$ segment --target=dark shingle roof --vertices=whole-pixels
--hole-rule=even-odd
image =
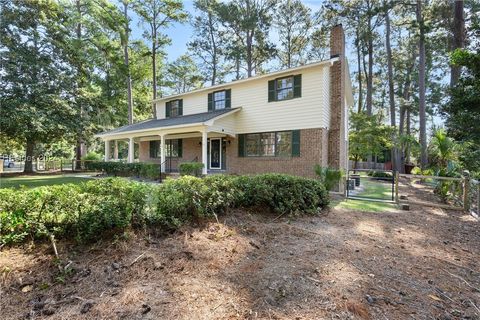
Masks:
[[[99,135],[107,135],[121,133],[127,133],[133,131],[144,130],[174,126],[206,122],[207,121],[219,116],[230,112],[238,108],[234,108],[232,109],[226,109],[188,115],[169,118],[163,119],[151,119],[129,125],[124,126],[108,131],[100,133]]]

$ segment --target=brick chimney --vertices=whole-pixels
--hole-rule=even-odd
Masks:
[[[331,29],[330,40],[330,53],[331,59],[337,58],[330,68],[330,123],[328,141],[328,163],[330,167],[343,169],[347,169],[348,161],[347,162],[348,149],[346,121],[347,113],[345,105],[345,72],[346,68],[345,53],[345,37],[343,28],[341,24],[335,26]]]

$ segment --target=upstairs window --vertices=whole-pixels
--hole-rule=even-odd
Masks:
[[[213,97],[214,109],[217,110],[221,109],[225,109],[225,91],[218,91],[213,94]]]
[[[293,82],[293,77],[294,76],[286,78],[280,79],[275,80],[275,84],[276,98],[277,101],[289,99],[293,98],[294,89]]]
[[[231,108],[231,89],[226,89],[228,90],[223,90],[214,92],[208,94],[208,111],[221,110]]]
[[[289,99],[301,97],[301,75],[296,75],[275,79],[268,82],[268,102],[277,101],[287,100]]]
[[[178,100],[174,100],[167,102],[166,103],[166,118],[179,116],[183,115],[183,99],[176,99]]]

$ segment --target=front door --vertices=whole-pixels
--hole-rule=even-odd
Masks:
[[[213,169],[221,169],[222,158],[221,145],[221,140],[220,138],[216,138],[214,139],[210,139],[210,168]]]

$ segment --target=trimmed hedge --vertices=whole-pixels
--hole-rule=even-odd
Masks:
[[[56,237],[72,237],[81,242],[95,241],[105,234],[121,233],[130,228],[153,226],[169,229],[175,229],[193,218],[210,217],[224,213],[228,208],[257,206],[281,214],[317,213],[328,204],[328,193],[321,182],[316,180],[277,174],[266,174],[255,176],[237,176],[215,175],[202,178],[187,176],[176,179],[168,179],[160,185],[141,183],[119,178],[109,178],[89,181],[78,185],[71,184],[39,187],[32,189],[0,189],[0,243],[4,244],[21,242],[27,239],[41,238],[53,233]]]
[[[179,164],[179,169],[180,175],[187,175],[194,176],[198,177],[202,175],[202,170],[204,166],[204,164],[199,162],[186,162]]]
[[[159,178],[160,174],[160,164],[152,163],[135,163],[113,162],[85,162],[85,165],[88,170],[92,170],[103,171],[109,175],[116,176],[127,177],[132,176],[153,179]]]

